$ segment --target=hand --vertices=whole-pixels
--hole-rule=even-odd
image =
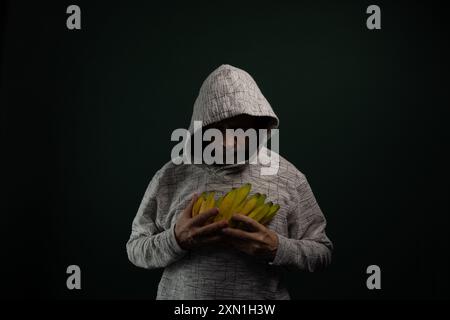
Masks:
[[[229,228],[229,227],[222,229],[222,233],[226,235],[229,243],[238,250],[245,253],[262,259],[266,261],[272,261],[275,257],[278,246],[278,234],[245,215],[236,214],[232,216],[231,220],[235,223],[241,222],[248,231],[235,228]]]
[[[205,224],[209,219],[215,217],[218,212],[218,208],[213,208],[192,218],[192,207],[198,198],[198,194],[194,194],[193,198],[186,209],[180,215],[175,225],[175,237],[181,248],[188,250],[203,245],[216,242],[221,240],[225,237],[218,231],[228,226],[227,221],[221,221]]]

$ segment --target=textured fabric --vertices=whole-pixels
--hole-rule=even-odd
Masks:
[[[202,121],[204,126],[236,115],[245,114],[256,116],[267,116],[273,118],[275,123],[274,128],[278,127],[279,120],[266,99],[261,92],[253,78],[245,71],[229,65],[222,65],[211,73],[202,84],[200,91],[194,105],[189,131],[193,132],[193,121]]]
[[[248,164],[219,166],[197,165],[175,165],[170,161],[157,172],[150,182],[132,225],[132,233],[127,245],[127,251],[130,261],[137,266],[150,269],[157,268],[165,268],[158,288],[157,299],[291,299],[282,275],[285,269],[311,272],[330,264],[332,245],[325,232],[326,221],[307,180],[305,176],[284,158],[280,156],[278,175],[261,176],[261,165]],[[175,239],[174,226],[179,215],[188,204],[193,193],[214,190],[220,195],[247,182],[252,184],[252,194],[257,192],[267,194],[267,199],[281,205],[280,209],[274,219],[266,226],[278,233],[279,245],[274,260],[268,263],[223,246],[211,246],[188,251],[181,248]],[[244,113],[253,115],[274,117],[278,126],[278,119],[253,80],[246,72],[228,65],[222,65],[211,74],[203,84],[195,104],[191,124],[193,120],[203,120],[208,124],[235,115]]]

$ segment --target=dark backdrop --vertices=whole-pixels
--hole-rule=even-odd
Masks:
[[[137,269],[128,261],[125,248],[131,229],[131,223],[149,181],[157,169],[170,159],[172,129],[188,126],[194,101],[203,79],[220,64],[227,63],[247,70],[254,78],[280,118],[281,153],[298,167],[308,178],[328,222],[328,233],[335,245],[333,263],[326,271],[314,274],[290,273],[290,284],[292,298],[449,298],[449,179],[448,161],[449,53],[443,4],[426,2],[376,2],[382,9],[382,30],[370,31],[365,27],[366,9],[373,2],[359,1],[304,1],[294,4],[193,3],[111,2],[75,1],[82,9],[82,31],[69,31],[66,27],[66,9],[72,2],[8,1],[1,4],[1,128],[2,144],[1,253],[2,295],[7,297],[72,298],[154,298],[161,271]],[[82,291],[66,290],[66,266],[76,264],[82,268]],[[378,264],[382,271],[382,291],[369,291],[366,287],[366,266]]]

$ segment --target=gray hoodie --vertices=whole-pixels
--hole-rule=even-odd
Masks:
[[[331,260],[332,243],[325,234],[326,221],[306,178],[295,166],[280,156],[278,173],[274,175],[261,175],[261,164],[251,164],[215,166],[191,164],[174,165],[171,160],[157,171],[149,184],[132,225],[132,232],[126,246],[129,259],[136,266],[149,269],[165,268],[158,288],[157,299],[290,299],[283,275],[284,269],[312,272],[329,264]],[[267,227],[278,233],[279,244],[274,261],[264,262],[233,249],[220,246],[210,246],[188,251],[181,248],[175,239],[174,226],[178,216],[188,204],[194,192],[215,191],[219,195],[248,182],[252,184],[252,193],[264,193],[270,201],[280,204],[281,208]],[[211,73],[203,83],[195,103],[190,128],[192,132],[194,120],[201,120],[206,125],[240,114],[272,117],[274,128],[278,127],[279,120],[253,79],[247,72],[229,65],[222,65]]]

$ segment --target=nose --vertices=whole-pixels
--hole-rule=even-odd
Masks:
[[[229,138],[225,133],[223,143],[225,148],[229,149],[234,148],[236,148],[237,144],[236,139],[233,138],[235,137],[230,136]]]

